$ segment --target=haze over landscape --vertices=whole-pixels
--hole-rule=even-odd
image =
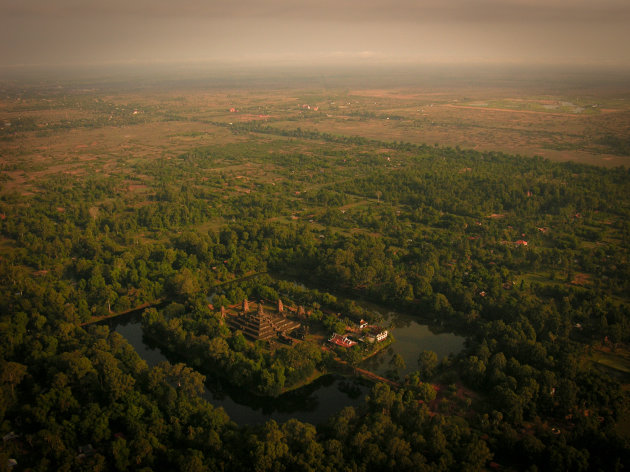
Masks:
[[[233,62],[302,62],[359,61],[372,63],[386,61],[549,63],[605,64],[630,67],[629,31],[630,5],[626,0],[481,0],[394,0],[336,1],[280,0],[260,1],[144,0],[103,2],[95,0],[29,0],[15,1],[3,0],[0,4],[0,66],[31,65],[176,62],[219,60]]]

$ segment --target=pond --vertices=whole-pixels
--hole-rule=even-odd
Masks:
[[[383,351],[363,362],[360,367],[376,373],[382,376],[392,369],[391,360],[396,354],[400,354],[405,363],[405,368],[398,370],[401,378],[418,369],[417,361],[420,353],[425,350],[434,351],[440,359],[459,353],[464,348],[465,338],[449,332],[438,333],[431,330],[428,325],[420,323],[417,319],[410,315],[394,312],[389,312],[384,315],[386,325],[391,325],[395,342]],[[372,311],[378,311],[371,307]]]
[[[360,406],[372,386],[370,382],[357,378],[348,378],[335,375],[325,375],[309,385],[276,398],[258,397],[240,389],[234,388],[218,379],[207,377],[205,398],[215,406],[223,408],[233,421],[241,425],[265,423],[269,418],[281,423],[293,418],[313,424],[320,424],[347,406]],[[390,361],[395,354],[400,354],[406,362],[406,368],[400,370],[401,377],[417,369],[418,354],[424,350],[434,350],[440,358],[457,353],[463,348],[465,338],[449,333],[434,333],[425,325],[419,323],[412,316],[391,312],[385,316],[387,322],[392,324],[396,342],[384,351],[363,362],[361,367],[375,372],[381,375],[391,369]],[[171,356],[167,357],[157,345],[143,335],[140,313],[133,313],[101,322],[125,337],[150,367],[163,361],[180,362]]]

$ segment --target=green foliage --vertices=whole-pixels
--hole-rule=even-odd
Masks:
[[[606,169],[486,152],[373,140],[251,122],[213,123],[235,134],[235,142],[189,149],[178,155],[124,158],[126,167],[77,175],[16,159],[9,172],[32,176],[24,193],[7,190],[8,177],[0,178],[0,336],[0,425],[3,435],[15,430],[22,438],[1,444],[0,460],[15,456],[24,470],[485,470],[491,459],[512,469],[615,470],[630,464],[628,443],[613,429],[629,401],[617,378],[589,363],[588,348],[623,349],[630,340],[629,183],[627,168]],[[362,408],[344,410],[319,427],[294,421],[239,428],[202,398],[204,375],[221,375],[238,387],[273,396],[308,379],[329,360],[318,347],[304,343],[272,352],[221,325],[218,309],[248,297],[281,298],[314,308],[308,323],[320,323],[331,331],[343,331],[347,322],[374,316],[342,295],[362,298],[415,313],[442,329],[463,332],[468,336],[466,351],[439,368],[436,353],[424,351],[403,389],[377,384]],[[95,112],[99,118],[58,121],[45,126],[27,117],[12,119],[11,134],[108,125],[132,126],[150,119],[194,119],[180,110],[116,103],[81,91],[57,99]],[[102,327],[80,327],[95,317],[165,301],[143,313],[144,333],[185,358],[186,364],[162,364],[149,369],[123,338]],[[428,379],[464,381],[437,394]],[[599,144],[622,151],[628,143],[604,136]],[[357,347],[343,352],[350,365],[356,366],[363,353]],[[130,181],[146,187],[142,193],[129,192]],[[466,389],[475,389],[468,402],[458,396]],[[81,456],[78,450],[89,443],[95,450]],[[268,270],[288,280],[264,279]],[[355,119],[370,116],[368,111],[351,111]],[[550,431],[551,424],[562,424],[560,435]],[[396,357],[391,368],[402,369],[404,363]],[[387,149],[390,162],[376,149]],[[436,400],[438,413],[426,406]]]
[[[437,354],[433,351],[425,351],[427,350],[421,352],[418,358],[418,362],[419,372],[422,378],[427,379],[431,378],[434,374],[439,362]]]

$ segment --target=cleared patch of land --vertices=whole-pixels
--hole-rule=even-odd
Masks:
[[[597,365],[603,366],[614,371],[619,375],[627,382],[630,380],[630,352],[625,349],[615,349],[614,351],[607,347],[602,347],[598,349],[594,349],[590,357],[591,362]]]
[[[31,190],[29,183],[40,172],[66,172],[80,174],[87,172],[114,172],[134,160],[176,156],[193,147],[241,142],[244,138],[230,131],[229,124],[255,123],[280,130],[300,130],[381,140],[444,145],[486,151],[498,151],[529,156],[540,156],[559,161],[573,161],[609,167],[626,166],[630,163],[630,96],[625,92],[584,88],[561,95],[538,84],[519,91],[507,88],[435,87],[364,89],[215,90],[196,88],[157,89],[142,93],[112,93],[112,89],[81,91],[63,89],[43,100],[40,93],[23,91],[5,97],[0,103],[0,157],[7,167],[4,171],[9,180],[8,187],[24,193]],[[11,170],[11,164],[19,164],[20,170]]]

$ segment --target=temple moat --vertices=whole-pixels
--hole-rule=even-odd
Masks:
[[[274,398],[257,396],[227,384],[219,378],[207,377],[205,397],[214,405],[223,408],[232,420],[240,424],[253,424],[262,423],[270,419],[280,422],[293,418],[306,422],[318,424],[347,406],[360,406],[372,386],[371,382],[363,379],[330,374],[319,378],[308,385]],[[404,375],[409,372],[415,370],[417,357],[422,350],[434,350],[440,358],[459,352],[464,345],[464,338],[450,333],[433,334],[427,326],[419,323],[411,316],[391,312],[386,316],[395,328],[396,342],[382,352],[364,361],[360,366],[379,374],[386,374],[390,366],[390,359],[397,353],[402,354],[407,367],[399,374]],[[110,328],[125,337],[150,367],[163,361],[176,362],[184,361],[165,354],[159,347],[142,333],[141,313],[134,313],[130,315],[104,321]]]

